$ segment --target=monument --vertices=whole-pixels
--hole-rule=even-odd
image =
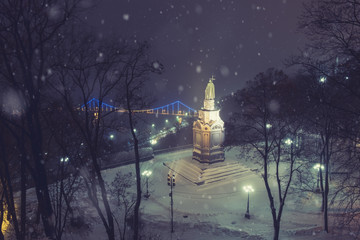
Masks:
[[[205,92],[204,106],[198,112],[198,119],[193,124],[193,154],[175,161],[170,160],[162,164],[169,168],[168,176],[180,176],[176,182],[182,184],[193,184],[201,188],[203,185],[205,189],[207,189],[218,186],[218,184],[237,184],[238,179],[245,177],[252,174],[252,170],[243,166],[235,159],[230,157],[225,163],[225,155],[223,146],[224,138],[224,124],[219,115],[220,110],[215,108],[215,86],[213,82],[215,80],[212,76],[207,84]]]
[[[212,76],[209,81],[205,90],[205,96],[203,109],[199,110],[198,118],[193,124],[193,159],[198,161],[201,163],[210,163],[221,162],[225,160],[224,150],[222,145],[224,141],[224,123],[221,119],[219,115],[220,110],[215,109],[215,87],[213,81],[215,80]]]

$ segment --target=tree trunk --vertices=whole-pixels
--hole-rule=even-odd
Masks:
[[[53,218],[53,212],[48,190],[46,181],[46,177],[41,176],[37,181],[36,193],[39,204],[38,203],[40,216],[43,223],[45,234],[49,239],[55,239],[55,230]],[[43,182],[44,180],[45,178],[45,183]]]
[[[21,175],[21,200],[20,198],[21,204],[21,219],[20,228],[21,236],[21,240],[24,240],[26,231],[25,229],[26,227],[26,181],[27,183],[26,173],[25,158],[24,154],[22,157],[21,155],[21,165],[20,169]]]
[[[136,137],[134,142],[135,146],[135,150],[136,160],[135,164],[136,172],[136,176],[137,182],[136,180],[137,193],[136,202],[134,208],[134,240],[138,240],[139,232],[139,210],[141,202],[141,183],[140,164],[140,160],[138,146],[138,141]]]
[[[326,169],[325,176],[325,182],[324,199],[324,231],[329,232],[328,227],[328,195],[329,191],[328,172],[328,164],[326,164],[325,169]]]
[[[325,197],[324,184],[322,171],[323,170],[319,169],[320,184],[320,188],[322,199],[321,208],[321,212],[324,212],[324,203]]]
[[[274,235],[273,240],[277,240],[279,239],[280,227],[280,220],[276,220],[274,223]]]
[[[105,184],[100,171],[100,168],[96,162],[96,169],[98,180],[99,183],[102,196],[103,202],[107,216],[108,220],[108,228],[106,229],[108,237],[109,240],[115,240],[115,233],[113,217],[109,203],[108,199],[107,198],[107,194]]]
[[[325,159],[324,153],[325,155],[324,150],[323,150],[320,155],[320,166],[318,172],[319,170],[320,186],[320,187],[322,198],[321,211],[324,212],[324,204],[325,196],[324,185],[324,181],[323,172],[321,166],[325,165],[324,164],[324,157]]]
[[[136,191],[137,189],[136,201],[134,207],[134,218],[133,227],[134,231],[133,240],[138,240],[139,238],[139,210],[141,202],[141,182],[140,163],[139,148],[138,144],[138,140],[135,132],[133,119],[132,115],[131,104],[130,105],[131,98],[129,90],[130,86],[130,85],[129,81],[126,85],[126,96],[128,113],[130,129],[134,142],[135,160],[136,182]]]
[[[50,239],[55,239],[55,230],[53,218],[54,217],[51,202],[50,196],[49,194],[47,181],[45,168],[41,162],[43,160],[36,160],[36,167],[37,175],[35,180],[36,190],[36,194],[37,196],[40,216],[43,223],[44,229],[46,236]]]
[[[38,103],[39,102],[35,101],[30,104],[29,112],[26,117],[27,124],[30,131],[31,145],[31,149],[35,167],[36,175],[37,176],[33,176],[35,184],[36,194],[37,196],[39,209],[44,228],[45,234],[49,239],[55,239],[55,235],[54,216],[50,197],[48,189],[48,184],[46,171],[45,166],[45,160],[43,156],[42,149],[42,139],[43,141],[39,114]]]

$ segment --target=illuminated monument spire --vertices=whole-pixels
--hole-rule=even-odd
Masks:
[[[205,94],[204,107],[199,111],[199,115],[198,119],[194,122],[193,127],[193,159],[194,159],[202,163],[211,163],[223,161],[225,160],[225,156],[222,144],[224,140],[224,123],[221,119],[219,115],[220,110],[216,110],[214,105],[215,99],[215,87],[213,81],[215,80],[213,76],[209,81],[205,90]]]

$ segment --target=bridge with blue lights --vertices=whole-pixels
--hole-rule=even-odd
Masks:
[[[194,109],[186,105],[180,101],[176,101],[166,105],[154,108],[149,109],[137,110],[132,110],[132,112],[137,113],[141,113],[161,115],[165,115],[188,116],[197,116],[197,111]],[[123,108],[116,107],[106,103],[102,102],[95,98],[90,99],[86,104],[84,104],[79,108],[83,111],[91,111],[96,112],[100,110],[101,111],[105,111],[110,112],[108,111],[119,112],[128,112],[128,110]]]

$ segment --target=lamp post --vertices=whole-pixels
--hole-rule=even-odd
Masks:
[[[245,218],[250,219],[249,206],[249,194],[250,192],[254,192],[254,188],[253,190],[252,186],[248,185],[243,187],[244,191],[248,193],[247,206],[247,210],[245,214]]]
[[[324,165],[323,165],[319,163],[318,163],[314,165],[313,169],[317,170],[317,184],[315,192],[319,193],[320,191],[319,183],[320,179],[320,170],[323,170],[324,169]]]
[[[173,188],[175,185],[175,173],[178,174],[184,178],[190,181],[192,181],[182,175],[178,173],[163,162],[163,166],[167,167],[170,171],[167,176],[167,182],[170,187],[170,191],[169,196],[171,199],[170,206],[171,204],[171,233],[175,232],[174,231],[173,213],[173,203],[174,205],[173,196]]]
[[[293,141],[289,138],[285,140],[285,144],[290,145],[288,146],[292,145]]]
[[[171,176],[170,187],[170,191],[169,195],[171,198],[171,233],[175,232],[174,231],[173,213],[173,188],[175,175],[174,174]]]
[[[146,176],[146,194],[144,196],[146,199],[150,197],[150,195],[148,189],[148,179],[149,177],[152,173],[153,172],[149,170],[145,170],[142,174],[142,176]]]

